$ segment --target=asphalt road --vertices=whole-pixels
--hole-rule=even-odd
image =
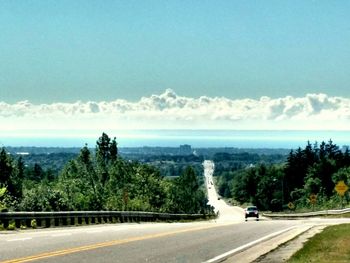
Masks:
[[[132,224],[105,225],[44,230],[11,232],[10,234],[0,234],[0,258],[1,262],[14,259],[19,259],[11,262],[27,262],[31,260],[37,260],[41,262],[203,262],[211,259],[232,249],[239,247],[275,232],[299,224],[297,221],[261,221],[253,221],[229,224],[215,222],[183,223]]]
[[[242,208],[235,206],[230,206],[225,203],[222,199],[219,199],[215,186],[213,179],[213,175],[215,167],[213,161],[207,160],[203,162],[204,169],[204,173],[208,196],[209,204],[215,207],[215,212],[219,212],[219,216],[218,221],[221,222],[244,222],[244,211]]]
[[[7,262],[127,262],[206,262],[231,250],[246,246],[280,231],[294,228],[303,227],[307,224],[318,224],[317,220],[305,220],[277,221],[265,220],[257,221],[250,219],[244,223],[244,214],[241,208],[227,206],[222,200],[218,200],[212,180],[213,162],[205,162],[204,165],[210,203],[215,206],[220,215],[218,219],[205,222],[179,223],[165,223],[117,224],[73,227],[50,229],[0,232],[0,262]]]

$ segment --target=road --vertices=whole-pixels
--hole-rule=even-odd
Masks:
[[[127,262],[212,262],[216,258],[234,249],[238,250],[256,243],[260,240],[292,229],[319,224],[320,220],[281,220],[277,221],[267,220],[258,221],[250,220],[244,222],[244,215],[241,208],[228,206],[221,200],[217,199],[214,187],[211,183],[213,162],[205,162],[204,164],[210,203],[215,206],[220,215],[219,219],[206,222],[176,223],[151,223],[131,224],[127,223],[47,229],[6,232],[0,232],[0,262],[7,262]]]
[[[219,212],[218,222],[244,222],[244,211],[242,208],[235,206],[230,206],[225,203],[222,199],[219,200],[213,179],[213,175],[215,167],[213,162],[209,160],[203,161],[205,180],[208,194],[209,204],[215,207],[215,212]]]
[[[12,262],[27,262],[34,259],[40,260],[40,262],[203,262],[211,259],[230,250],[244,245],[262,237],[297,224],[295,221],[289,221],[273,223],[271,221],[261,222],[252,221],[247,223],[226,224],[213,222],[185,223],[130,224],[106,225],[57,229],[20,231],[7,234],[0,234],[0,260],[3,261],[18,258],[23,258]]]

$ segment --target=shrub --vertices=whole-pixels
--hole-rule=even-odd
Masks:
[[[31,222],[31,227],[34,229],[38,228],[37,227],[37,223],[36,219],[32,219]]]

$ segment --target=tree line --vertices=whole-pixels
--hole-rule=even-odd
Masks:
[[[91,152],[87,145],[82,148],[78,156],[69,161],[56,177],[50,170],[43,170],[39,164],[27,168],[21,156],[16,159],[2,148],[0,152],[0,209],[18,211],[58,211],[99,210],[128,210],[182,213],[211,213],[211,208],[207,206],[206,196],[200,184],[195,170],[191,167],[187,167],[179,177],[172,179],[164,178],[156,167],[135,161],[125,160],[118,154],[116,138],[111,138],[105,133],[97,139],[95,151]]]
[[[287,208],[287,204],[294,204],[291,206],[296,208],[310,207],[310,195],[317,195],[317,205],[327,207],[335,207],[340,199],[334,189],[336,183],[340,180],[344,180],[346,184],[350,185],[350,158],[349,149],[347,148],[342,152],[339,147],[331,141],[319,144],[316,142],[312,145],[309,141],[303,149],[300,147],[295,150],[291,150],[285,161],[277,164],[271,164],[261,163],[253,166],[235,171],[226,170],[216,174],[218,178],[219,193],[225,197],[232,198],[240,203],[250,203],[258,205],[263,210],[267,210],[278,211]],[[344,197],[348,202],[348,194]]]

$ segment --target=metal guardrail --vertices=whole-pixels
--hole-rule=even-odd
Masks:
[[[339,215],[347,213],[350,213],[350,208],[345,208],[347,209],[333,210],[326,210],[313,212],[297,213],[263,213],[263,216],[273,218],[295,218],[312,217],[316,216],[333,215]]]
[[[146,222],[159,221],[170,221],[189,220],[206,219],[214,217],[216,214],[179,214],[161,213],[149,212],[127,211],[63,211],[59,212],[0,212],[0,223],[2,223],[4,228],[8,228],[10,222],[14,222],[17,229],[22,226],[31,227],[34,219],[37,227],[50,227],[50,226],[91,224],[100,223]]]

